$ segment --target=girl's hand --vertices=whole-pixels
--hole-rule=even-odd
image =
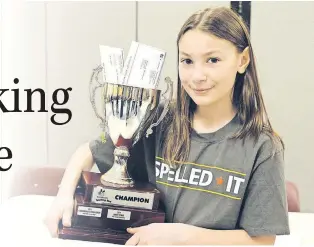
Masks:
[[[179,223],[154,223],[150,225],[133,228],[128,228],[127,231],[133,235],[126,243],[126,245],[182,245],[186,244],[188,240],[191,235],[193,226],[188,225]]]
[[[70,196],[57,196],[53,202],[45,217],[44,222],[50,233],[52,237],[57,237],[59,221],[62,220],[62,224],[67,227],[71,227],[71,221],[74,204],[74,200],[72,196],[68,195]]]

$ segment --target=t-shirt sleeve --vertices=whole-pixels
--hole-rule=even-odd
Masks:
[[[102,141],[100,137],[96,139],[89,142],[89,147],[93,157],[93,159],[100,172],[103,173],[109,170],[112,166],[114,159],[114,155],[113,155],[115,147],[112,141],[108,135],[106,135],[106,142],[102,142]]]
[[[253,172],[250,179],[244,199],[244,203],[241,212],[239,222],[239,227],[247,232],[250,236],[275,235],[290,235],[287,201],[285,182],[283,150],[278,152],[258,162],[256,167]]]
[[[99,169],[100,173],[104,173],[108,171],[112,167],[114,160],[114,151],[115,147],[109,135],[106,135],[106,142],[102,142],[100,137],[96,139],[89,142],[89,146],[93,157],[94,162]],[[143,147],[143,137],[136,144],[129,149],[130,155],[127,162],[127,169],[129,174],[134,180],[141,181],[148,181],[147,175],[148,177],[147,172],[144,148]]]

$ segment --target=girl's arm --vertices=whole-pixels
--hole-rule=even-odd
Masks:
[[[72,197],[73,196],[79,180],[81,175],[82,171],[87,170],[87,171],[91,170],[92,167],[94,162],[93,161],[93,157],[89,147],[89,143],[85,143],[78,148],[72,156],[65,170],[61,183],[58,193],[60,196],[64,195]]]

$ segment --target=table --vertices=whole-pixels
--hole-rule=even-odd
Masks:
[[[29,195],[24,195],[11,198],[0,205],[0,229],[1,235],[0,246],[33,246],[58,247],[96,247],[100,246],[104,247],[109,246],[116,246],[116,245],[104,243],[69,240],[64,240],[56,238],[52,238],[49,233],[43,222],[44,217],[54,198],[53,196]]]
[[[290,231],[291,235],[289,236],[278,236],[277,239],[277,245],[288,246],[314,246],[314,213],[304,213],[290,212],[289,215]],[[296,242],[296,245],[292,244]]]
[[[30,246],[61,247],[96,247],[100,246],[104,247],[109,246],[115,246],[117,245],[103,243],[78,241],[72,240],[64,240],[55,238],[51,238],[48,231],[43,223],[43,219],[50,205],[54,198],[53,196],[33,195],[24,195],[11,198],[0,205],[0,227],[1,235],[0,246],[26,246],[30,243]],[[276,246],[314,246],[314,214],[308,213],[289,213],[289,217],[291,228],[291,236],[278,236],[276,240]]]

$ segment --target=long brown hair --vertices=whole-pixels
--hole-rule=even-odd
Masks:
[[[249,49],[250,62],[246,70],[243,74],[237,73],[233,91],[232,101],[243,127],[231,138],[239,138],[244,139],[249,136],[253,136],[256,142],[262,132],[267,133],[275,144],[279,144],[283,146],[283,143],[279,136],[274,132],[268,118],[261,92],[258,80],[253,50],[250,41],[248,29],[242,19],[237,14],[227,7],[216,7],[202,10],[195,13],[187,19],[180,31],[177,38],[177,47],[179,47],[179,42],[182,36],[189,30],[197,29],[211,34],[219,38],[230,41],[237,48],[238,52],[242,52],[247,46]],[[197,105],[194,102],[182,87],[180,79],[178,74],[177,95],[175,102],[171,105],[169,117],[166,122],[167,127],[163,147],[163,158],[171,164],[183,162],[187,160],[190,149],[190,135],[192,127],[191,122]]]

